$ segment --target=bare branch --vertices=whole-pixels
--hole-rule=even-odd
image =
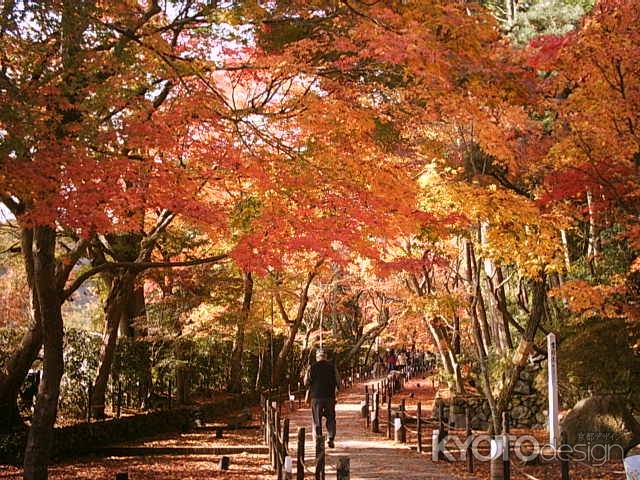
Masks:
[[[120,269],[128,269],[134,271],[141,272],[147,269],[154,268],[170,268],[194,266],[215,263],[228,259],[228,254],[221,254],[216,256],[186,261],[172,262],[139,262],[135,261],[129,262],[108,262],[97,266],[89,270],[78,276],[68,288],[63,291],[62,300],[68,299],[86,280],[99,273],[106,271]]]

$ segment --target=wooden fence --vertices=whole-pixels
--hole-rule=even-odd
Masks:
[[[270,461],[277,476],[278,480],[288,480],[293,478],[293,466],[294,460],[289,451],[289,420],[283,413],[283,406],[287,404],[288,412],[300,407],[305,394],[305,390],[298,390],[293,392],[280,390],[265,391],[261,397],[262,419],[264,442],[268,446]],[[302,480],[306,478],[314,478],[318,480],[324,480],[326,475],[326,461],[325,436],[316,436],[315,455],[313,469],[307,462],[305,458],[305,428],[299,428],[297,432],[297,446],[295,462],[296,466],[296,480]],[[350,368],[340,371],[340,387],[344,389],[351,388],[356,382],[368,381],[373,378],[369,369],[359,368]],[[336,469],[338,480],[348,480],[350,475],[350,462],[348,457],[339,457]]]

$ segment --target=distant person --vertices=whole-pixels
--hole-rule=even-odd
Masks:
[[[305,377],[305,386],[307,386],[310,400],[314,427],[314,433],[316,437],[322,434],[322,418],[326,417],[326,425],[328,433],[328,448],[334,448],[334,442],[336,434],[336,417],[335,413],[336,395],[339,383],[338,373],[334,364],[328,361],[326,353],[322,350],[318,350],[316,354],[316,362],[309,369]]]
[[[35,402],[37,395],[39,387],[41,375],[40,371],[31,369],[28,373],[24,383],[25,383],[25,388],[20,394],[24,409],[29,412],[30,412]]]
[[[374,377],[380,377],[384,375],[385,369],[385,364],[383,359],[378,353],[376,356],[377,358],[374,367]]]
[[[387,356],[387,365],[388,371],[389,373],[395,370],[396,369],[397,359],[394,350],[390,350]]]
[[[407,363],[407,356],[405,352],[401,351],[398,356],[397,359],[397,369],[402,372],[406,371]]]

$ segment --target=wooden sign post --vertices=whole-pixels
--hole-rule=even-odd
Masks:
[[[556,339],[555,334],[549,333],[547,336],[548,368],[548,384],[549,406],[548,410],[549,440],[550,445],[554,448],[558,449],[559,431],[559,423],[558,418],[559,410],[557,376],[557,358]]]

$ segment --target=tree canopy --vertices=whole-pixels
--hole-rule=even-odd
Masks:
[[[639,192],[640,144],[640,12],[634,0],[494,2],[316,0],[279,2],[174,0],[62,1],[3,1],[0,34],[0,201],[10,215],[1,227],[3,312],[0,325],[24,335],[0,366],[0,414],[19,421],[16,399],[26,374],[44,346],[42,380],[25,455],[25,479],[45,479],[64,368],[65,328],[76,315],[69,305],[86,302],[103,306],[84,327],[103,331],[96,353],[98,361],[84,381],[93,385],[95,414],[103,416],[109,378],[124,370],[123,357],[140,346],[139,382],[147,399],[172,365],[185,402],[189,396],[188,366],[210,361],[202,338],[223,346],[230,391],[296,382],[310,352],[324,334],[344,364],[371,361],[378,347],[419,345],[437,352],[450,389],[461,392],[475,384],[489,401],[495,430],[529,355],[542,353],[544,333],[555,332],[566,347],[565,403],[572,402],[595,388],[602,392],[636,391],[638,383],[640,266]],[[586,368],[580,357],[595,343],[594,355],[615,355],[618,360],[601,368]],[[624,333],[622,341],[607,333],[609,325]]]

